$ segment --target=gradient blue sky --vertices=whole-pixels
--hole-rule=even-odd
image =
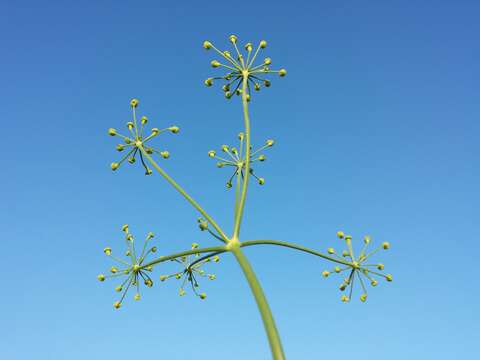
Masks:
[[[164,167],[227,228],[231,226],[232,193],[224,188],[228,171],[216,168],[206,151],[234,141],[242,126],[240,101],[225,101],[219,87],[205,88],[202,80],[218,72],[208,66],[214,55],[204,51],[201,45],[206,38],[224,48],[229,34],[236,33],[241,42],[268,40],[267,52],[276,66],[289,69],[286,79],[274,78],[272,87],[256,96],[251,106],[253,141],[258,144],[271,137],[277,141],[257,171],[268,180],[263,188],[252,185],[243,230],[243,239],[269,238],[297,242],[317,249],[342,248],[334,233],[342,228],[357,240],[369,233],[374,242],[391,241],[392,251],[376,256],[396,278],[392,284],[382,284],[370,292],[368,302],[340,303],[339,278],[322,279],[321,272],[329,265],[316,258],[279,248],[251,248],[247,251],[268,296],[281,333],[287,357],[294,360],[341,358],[370,359],[449,359],[478,354],[479,325],[477,263],[480,190],[479,154],[480,6],[477,1],[313,1],[309,2],[101,1],[1,1],[0,37],[3,51],[0,59],[3,143],[0,214],[4,284],[0,299],[0,359],[138,359],[269,359],[269,350],[257,310],[238,266],[229,255],[213,267],[219,281],[203,284],[209,298],[204,302],[190,296],[179,299],[176,281],[150,289],[139,304],[128,299],[120,312],[111,308],[116,295],[113,282],[101,284],[94,277],[112,264],[101,253],[105,244],[123,250],[120,226],[127,222],[138,238],[153,230],[160,254],[186,249],[193,240],[207,246],[216,243],[197,230],[196,213],[159,176],[145,177],[137,165],[112,173],[108,164],[118,158],[114,140],[106,135],[108,127],[122,127],[130,118],[129,99],[139,97],[141,114],[149,115],[151,126],[179,125],[182,130],[178,136],[164,135],[157,142],[173,154]]]

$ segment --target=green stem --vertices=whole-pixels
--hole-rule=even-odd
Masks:
[[[346,265],[351,267],[352,263],[350,262],[339,259],[323,254],[311,249],[298,245],[286,242],[279,241],[273,240],[254,240],[252,241],[246,241],[241,243],[239,247],[245,247],[257,245],[274,245],[286,247],[294,249],[308,253],[313,255],[318,256],[327,260],[341,264]]]
[[[221,236],[224,240],[225,243],[229,240],[227,236],[219,226],[193,198],[179,185],[163,170],[145,150],[142,145],[139,148],[143,154],[151,164],[160,174],[163,177],[181,194],[185,197],[190,204],[202,214],[205,218],[215,229]]]
[[[286,359],[284,354],[280,338],[275,322],[266,298],[259,282],[248,260],[239,247],[234,247],[231,251],[236,258],[248,282],[255,299],[262,318],[267,335],[272,355],[274,360],[284,360]]]
[[[250,173],[250,151],[251,153],[250,144],[250,122],[248,109],[247,92],[247,88],[248,78],[245,74],[243,78],[242,91],[242,98],[244,118],[245,128],[245,162],[244,167],[245,171],[242,190],[235,219],[233,235],[232,238],[234,239],[238,238],[241,223],[244,209],[248,186],[249,177]]]
[[[228,251],[226,247],[224,246],[214,246],[216,247],[211,247],[196,249],[189,250],[177,253],[172,254],[167,256],[161,256],[158,258],[147,263],[142,265],[141,267],[142,269],[147,267],[152,266],[165,261],[175,259],[183,256],[187,256],[189,255],[210,252],[214,252],[218,254],[221,253]]]

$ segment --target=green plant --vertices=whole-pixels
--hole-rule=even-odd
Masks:
[[[115,308],[119,308],[131,286],[136,289],[134,300],[140,300],[140,282],[149,287],[153,286],[151,275],[155,267],[166,261],[175,261],[182,267],[179,271],[169,275],[160,275],[160,282],[172,278],[183,280],[180,290],[181,297],[186,293],[185,287],[188,283],[195,295],[202,299],[206,299],[206,294],[197,292],[199,277],[207,277],[211,280],[215,279],[215,275],[205,273],[202,267],[209,262],[218,262],[220,254],[231,253],[238,262],[249,284],[261,315],[267,335],[273,359],[278,360],[285,359],[279,334],[266,298],[252,267],[241,248],[251,246],[272,245],[285,247],[307,253],[335,263],[335,267],[331,271],[325,270],[321,275],[328,277],[333,273],[347,275],[339,287],[341,291],[349,290],[348,295],[342,295],[341,300],[347,303],[351,299],[354,282],[357,278],[362,290],[360,300],[364,302],[367,298],[366,281],[373,286],[377,285],[376,277],[382,277],[391,282],[393,277],[379,272],[385,268],[383,264],[365,262],[380,249],[388,249],[390,245],[386,241],[370,253],[366,251],[371,238],[364,236],[364,245],[359,254],[355,256],[350,236],[338,231],[336,236],[346,242],[346,249],[340,255],[332,248],[328,248],[326,254],[296,244],[273,240],[240,240],[240,232],[250,177],[254,177],[261,186],[266,180],[255,175],[252,164],[266,159],[261,152],[274,145],[274,140],[267,140],[265,144],[256,151],[252,151],[250,130],[249,103],[252,98],[252,89],[258,91],[263,87],[269,87],[271,82],[263,77],[270,74],[277,74],[281,77],[286,76],[286,70],[270,70],[271,59],[266,57],[260,65],[253,65],[259,52],[267,46],[266,41],[261,41],[254,52],[252,43],[245,44],[247,56],[242,55],[237,45],[237,37],[231,34],[230,41],[233,45],[236,55],[232,56],[228,51],[220,51],[211,43],[205,40],[203,47],[208,50],[212,49],[225,60],[226,65],[214,59],[210,64],[215,68],[221,67],[228,70],[224,76],[208,78],[204,84],[210,87],[218,80],[225,82],[222,88],[227,99],[235,95],[241,96],[245,131],[239,134],[239,148],[222,145],[222,151],[225,157],[219,156],[213,149],[208,152],[209,156],[218,160],[218,167],[231,167],[234,173],[227,182],[227,187],[235,190],[234,221],[232,235],[228,236],[219,224],[178,184],[157,163],[152,156],[157,154],[166,159],[170,156],[167,150],[160,151],[149,146],[149,141],[163,132],[179,133],[179,127],[173,126],[162,129],[153,128],[150,134],[145,137],[144,130],[148,120],[144,115],[138,122],[136,111],[139,100],[133,99],[130,104],[133,112],[133,120],[127,123],[129,136],[122,135],[113,128],[109,129],[109,135],[121,138],[124,143],[117,145],[117,150],[126,153],[120,161],[111,164],[112,170],[117,170],[125,161],[134,164],[138,156],[147,176],[152,174],[151,166],[187,200],[202,216],[197,220],[200,230],[209,232],[213,238],[221,242],[219,246],[201,248],[194,242],[190,249],[169,255],[147,260],[148,256],[156,252],[156,246],[149,247],[148,243],[154,237],[153,233],[148,234],[140,252],[136,251],[134,238],[127,225],[122,226],[127,247],[126,260],[114,256],[110,247],[105,247],[104,252],[122,267],[111,266],[110,275],[99,275],[98,280],[103,281],[107,278],[125,277],[124,281],[115,289],[122,294],[121,298],[113,304]]]

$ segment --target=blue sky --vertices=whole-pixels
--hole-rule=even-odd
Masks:
[[[0,299],[0,358],[16,359],[126,359],[155,356],[160,359],[269,359],[269,350],[252,296],[237,264],[227,255],[211,267],[219,280],[202,284],[209,297],[205,302],[191,296],[179,298],[175,280],[146,291],[140,304],[129,297],[120,311],[113,311],[114,283],[98,283],[95,276],[112,265],[101,251],[105,245],[122,250],[121,224],[128,223],[138,238],[153,230],[160,255],[182,250],[194,241],[206,246],[217,244],[197,229],[196,212],[159,176],[145,177],[138,166],[126,166],[112,174],[108,164],[117,159],[116,142],[105,133],[109,127],[121,128],[130,118],[129,99],[140,98],[139,112],[148,116],[152,126],[180,125],[178,137],[165,134],[156,141],[173,155],[161,164],[226,228],[232,227],[232,193],[224,189],[228,171],[216,168],[206,151],[234,142],[242,127],[241,102],[236,98],[226,102],[219,87],[205,88],[203,79],[220,73],[208,64],[215,57],[200,46],[207,39],[225,49],[228,35],[235,33],[242,43],[268,40],[266,52],[276,67],[285,67],[289,73],[284,79],[272,78],[272,87],[255,96],[251,104],[252,138],[256,145],[271,137],[277,142],[256,172],[267,179],[265,187],[251,186],[241,238],[293,241],[322,251],[331,246],[342,248],[335,236],[337,229],[352,234],[357,245],[367,233],[374,243],[391,242],[391,251],[377,254],[395,280],[371,290],[367,302],[340,303],[339,278],[322,279],[321,273],[329,263],[281,248],[259,247],[246,250],[267,294],[289,359],[301,360],[339,357],[362,359],[449,359],[478,354],[479,315],[476,270],[480,198],[479,141],[479,4],[473,1],[263,2],[245,1],[241,3],[184,1],[4,2],[0,3],[1,77],[0,97],[4,149],[0,208],[5,282]],[[156,269],[156,277],[171,267]]]

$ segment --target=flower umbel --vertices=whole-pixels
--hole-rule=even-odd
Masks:
[[[147,154],[157,154],[166,159],[170,158],[170,154],[167,150],[159,151],[146,144],[153,138],[163,132],[169,131],[174,134],[178,133],[180,129],[176,126],[171,126],[163,129],[153,128],[152,127],[150,135],[144,135],[144,130],[145,126],[148,122],[148,118],[146,116],[142,116],[138,122],[137,118],[136,109],[139,103],[138,99],[132,99],[130,103],[132,110],[132,121],[128,121],[126,125],[131,136],[127,136],[120,134],[115,128],[110,128],[108,132],[110,136],[117,136],[123,139],[123,143],[121,143],[116,146],[116,150],[120,152],[127,151],[126,155],[119,161],[111,163],[111,169],[116,171],[125,160],[132,164],[136,163],[136,156],[138,153],[146,175],[152,174],[152,170],[145,163],[142,153],[141,148],[143,148]]]
[[[344,291],[349,287],[349,294],[340,296],[343,302],[348,302],[351,300],[355,279],[357,278],[362,290],[362,294],[360,296],[360,300],[364,303],[367,299],[368,293],[365,285],[365,281],[369,282],[371,286],[375,287],[378,283],[375,277],[382,277],[390,283],[393,279],[392,275],[374,271],[375,268],[380,271],[384,270],[384,265],[381,263],[369,263],[365,261],[381,249],[387,250],[390,246],[389,242],[385,242],[373,250],[368,253],[366,252],[370,241],[370,236],[364,236],[364,245],[357,258],[354,253],[351,241],[352,237],[349,235],[345,235],[342,231],[338,231],[337,237],[344,240],[347,245],[347,250],[342,251],[342,256],[337,255],[333,248],[328,248],[328,253],[334,255],[340,259],[344,260],[348,260],[348,265],[342,266],[337,266],[333,269],[323,271],[322,274],[326,279],[330,274],[337,273],[344,273],[348,274],[338,289]]]
[[[244,140],[244,133],[239,133],[238,137],[240,141],[239,148],[234,147],[230,147],[227,145],[222,145],[221,149],[229,158],[219,157],[215,151],[211,149],[208,153],[209,156],[218,160],[217,167],[221,168],[225,166],[229,166],[234,168],[234,173],[229,179],[226,184],[227,188],[232,188],[232,181],[235,176],[244,178],[246,159]],[[266,160],[266,156],[260,153],[264,150],[274,145],[274,140],[268,139],[262,147],[250,153],[250,164],[257,162],[262,162]],[[254,168],[250,167],[250,174],[255,178],[261,186],[265,183],[265,179],[257,176],[254,172]]]
[[[221,51],[214,46],[211,42],[205,40],[203,47],[207,50],[212,49],[220,55],[226,62],[225,64],[215,60],[211,61],[211,66],[215,68],[220,67],[226,68],[227,72],[224,76],[207,78],[204,82],[206,86],[212,86],[215,80],[220,80],[224,81],[222,88],[228,100],[235,94],[240,96],[242,92],[241,84],[245,80],[247,84],[246,93],[247,102],[251,99],[251,90],[260,91],[262,87],[270,87],[271,82],[263,77],[273,73],[283,77],[287,73],[285,69],[275,70],[271,70],[270,66],[272,62],[271,58],[265,58],[262,62],[257,65],[254,64],[261,49],[266,48],[267,44],[266,40],[261,40],[254,52],[252,43],[245,44],[246,58],[239,49],[237,44],[238,40],[234,34],[228,38],[234,47],[235,55],[232,55],[228,50]]]
[[[179,290],[179,295],[183,297],[186,293],[185,286],[188,281],[194,294],[201,299],[206,299],[206,293],[198,291],[199,285],[197,278],[200,277],[206,277],[210,280],[215,280],[216,276],[213,274],[208,274],[201,268],[204,264],[212,261],[217,263],[220,259],[218,255],[213,256],[209,255],[199,258],[200,254],[196,254],[191,256],[184,256],[170,260],[176,262],[182,266],[182,270],[169,275],[161,275],[159,280],[163,282],[173,277],[179,280],[183,279],[182,284]],[[196,243],[192,243],[192,250],[196,249],[200,246]]]
[[[155,235],[151,232],[148,233],[144,242],[141,252],[137,254],[134,237],[129,231],[128,225],[123,225],[122,230],[125,234],[125,239],[127,247],[125,255],[128,259],[126,260],[113,256],[111,247],[104,247],[104,253],[115,261],[120,267],[112,266],[110,269],[110,275],[99,274],[97,277],[99,281],[104,281],[105,279],[125,277],[125,280],[116,287],[115,290],[122,293],[121,298],[113,304],[116,309],[120,308],[123,301],[127,293],[132,286],[137,289],[133,300],[140,300],[140,282],[142,282],[148,287],[153,287],[153,281],[149,275],[152,271],[154,267],[148,267],[142,266],[150,253],[154,253],[158,250],[155,246],[151,247],[147,250],[148,243]]]

